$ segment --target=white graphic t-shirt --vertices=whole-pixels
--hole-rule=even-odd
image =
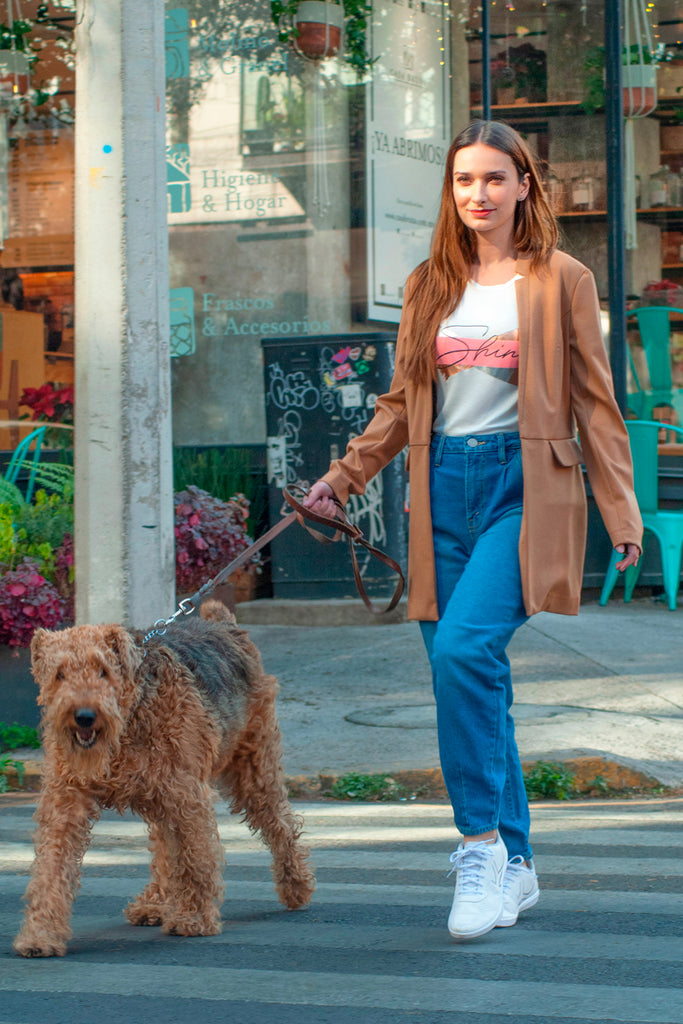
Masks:
[[[434,423],[435,432],[453,436],[518,431],[518,408],[519,330],[515,288],[516,277],[501,285],[483,285],[470,281],[458,306],[441,324],[436,341],[438,377],[436,417]]]

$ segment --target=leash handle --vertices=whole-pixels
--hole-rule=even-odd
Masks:
[[[355,584],[359,594],[368,610],[375,614],[384,614],[396,607],[402,595],[405,583],[402,571],[398,563],[384,552],[369,543],[364,537],[360,528],[348,519],[344,507],[335,496],[334,500],[343,518],[334,518],[323,516],[308,509],[295,498],[286,487],[282,492],[285,500],[295,512],[299,523],[313,536],[322,543],[331,543],[340,539],[343,534],[348,537]],[[392,569],[399,576],[394,592],[386,607],[377,608],[368,596],[363,583],[356,555],[356,545],[360,545],[383,564]],[[334,536],[330,538],[307,525],[306,520],[331,528],[335,531]],[[296,488],[306,495],[302,488]]]
[[[343,504],[333,497],[342,518],[330,518],[311,511],[302,504],[286,488],[281,492],[293,511],[286,514],[272,527],[256,541],[245,549],[216,576],[208,580],[195,593],[181,601],[176,612],[167,619],[158,619],[149,633],[145,635],[143,643],[147,643],[154,635],[163,635],[168,627],[181,615],[192,614],[201,602],[202,598],[223,582],[239,567],[251,560],[252,556],[297,520],[319,543],[327,544],[339,541],[344,534],[349,538],[354,579],[359,595],[368,609],[374,614],[384,614],[396,607],[404,589],[404,577],[399,564],[389,556],[369,543],[363,536],[362,531],[348,519]],[[368,596],[363,583],[356,555],[355,544],[359,544],[374,557],[391,569],[398,575],[395,591],[386,607],[377,609]],[[309,521],[333,529],[334,534],[330,537],[309,526]],[[297,487],[304,498],[307,492]]]

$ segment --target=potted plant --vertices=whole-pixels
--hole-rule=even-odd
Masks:
[[[30,421],[63,425],[47,429],[45,437],[46,443],[54,447],[72,447],[72,431],[63,427],[72,427],[74,414],[74,385],[58,385],[48,382],[37,388],[28,387],[24,389],[19,400],[19,405],[30,409]]]
[[[511,65],[507,63],[503,55],[499,55],[497,59],[491,62],[491,83],[495,91],[495,101],[496,105],[506,106],[513,105],[515,100],[515,72]]]
[[[15,569],[4,571],[0,579],[0,643],[10,647],[29,648],[34,631],[40,627],[51,629],[59,625],[64,618],[65,606],[57,588],[41,574],[39,562],[25,557]]]
[[[628,49],[624,47],[622,51],[622,80],[624,117],[644,116],[654,111],[657,101],[657,68],[661,62],[669,59],[669,53],[659,46],[653,51],[640,44],[632,44]],[[605,59],[605,47],[599,46],[588,51],[584,60],[584,97],[581,105],[588,114],[605,107],[605,85],[604,81]]]
[[[221,572],[228,564],[253,542],[247,531],[250,502],[243,494],[237,494],[225,502],[192,484],[183,491],[175,493],[176,588],[179,594],[190,594]],[[248,580],[253,583],[255,573],[259,572],[261,561],[256,554],[248,565],[228,580],[235,586],[237,600],[239,587]]]
[[[628,49],[624,48],[622,60],[623,65],[622,72],[623,109],[625,117],[646,116],[655,110],[657,103],[657,57],[647,48],[638,44],[633,44]]]
[[[366,0],[294,0],[271,0],[271,17],[278,29],[280,41],[288,43],[298,52],[312,60],[319,60],[337,53],[343,41],[343,60],[355,70],[359,79],[367,72],[375,61],[370,57],[367,46],[367,19],[373,9]]]
[[[51,480],[53,493],[48,495],[45,490],[39,490],[33,502],[26,502],[19,487],[0,477],[0,721],[21,720],[24,725],[36,725],[39,719],[34,685],[30,670],[29,644],[37,627],[54,628],[73,619],[74,580],[73,537],[73,471],[70,467],[47,464],[40,467],[43,484]]]

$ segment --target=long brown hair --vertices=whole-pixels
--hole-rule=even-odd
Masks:
[[[417,268],[411,295],[413,310],[413,326],[409,352],[405,358],[405,372],[412,380],[421,381],[435,377],[435,340],[440,323],[455,308],[462,297],[476,259],[476,234],[464,224],[456,210],[453,194],[453,168],[457,151],[480,142],[510,156],[521,179],[529,175],[529,192],[524,201],[518,202],[515,212],[513,241],[517,253],[531,258],[532,267],[537,268],[547,261],[558,240],[557,223],[546,198],[534,157],[520,135],[506,123],[475,119],[454,139],[447,154],[440,208],[433,234],[429,258]]]

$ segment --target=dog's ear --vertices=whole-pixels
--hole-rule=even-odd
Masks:
[[[142,659],[142,655],[133,637],[124,627],[116,625],[104,627],[104,639],[107,646],[115,655],[119,664],[122,675],[126,678],[132,678],[140,664]]]
[[[49,657],[49,648],[52,638],[52,632],[42,628],[37,628],[34,633],[30,644],[31,664],[34,674],[37,679]]]
[[[49,667],[50,653],[50,649],[52,642],[52,633],[45,629],[39,628],[35,630],[32,638],[30,647],[31,661],[31,668],[35,681],[41,689],[42,693],[44,683],[46,682],[46,673]],[[39,695],[38,703],[43,703]]]

